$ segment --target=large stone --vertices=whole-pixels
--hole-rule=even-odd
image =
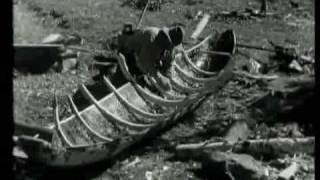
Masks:
[[[224,136],[224,139],[231,143],[234,143],[238,141],[247,139],[250,134],[250,130],[246,122],[241,120],[233,123]]]

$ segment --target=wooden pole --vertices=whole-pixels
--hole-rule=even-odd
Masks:
[[[146,12],[150,2],[150,0],[148,0],[141,15],[140,17],[137,25],[136,28],[137,29],[141,26],[142,20]]]
[[[240,48],[244,48],[253,49],[265,51],[272,52],[277,52],[273,49],[271,49],[257,46],[251,45],[249,45],[237,43],[236,46]]]

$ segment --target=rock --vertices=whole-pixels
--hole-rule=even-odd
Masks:
[[[246,139],[249,136],[250,132],[250,131],[246,122],[242,121],[236,121],[236,122],[232,124],[232,125],[229,129],[224,137],[227,141],[232,143],[237,141]]]
[[[217,151],[213,152],[204,151],[201,160],[203,169],[211,176],[209,178],[214,177],[218,179],[222,179],[229,178],[239,180],[252,180],[265,179],[268,175],[268,170],[262,164],[262,163],[256,160],[251,156],[244,154],[237,154],[229,152],[221,152]]]

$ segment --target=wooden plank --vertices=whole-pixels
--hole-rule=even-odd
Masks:
[[[209,21],[210,17],[210,15],[209,14],[205,14],[201,20],[198,24],[194,32],[192,33],[191,38],[195,40],[196,40],[201,33],[204,29]]]

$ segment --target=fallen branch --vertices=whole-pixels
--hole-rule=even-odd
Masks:
[[[177,152],[181,151],[210,149],[224,151],[232,149],[233,152],[239,152],[251,154],[271,154],[273,153],[279,155],[282,153],[291,154],[300,153],[304,152],[309,154],[314,153],[314,149],[315,137],[307,137],[305,138],[277,138],[267,139],[249,140],[236,143],[217,142],[211,143],[184,144],[176,146],[176,150]]]

